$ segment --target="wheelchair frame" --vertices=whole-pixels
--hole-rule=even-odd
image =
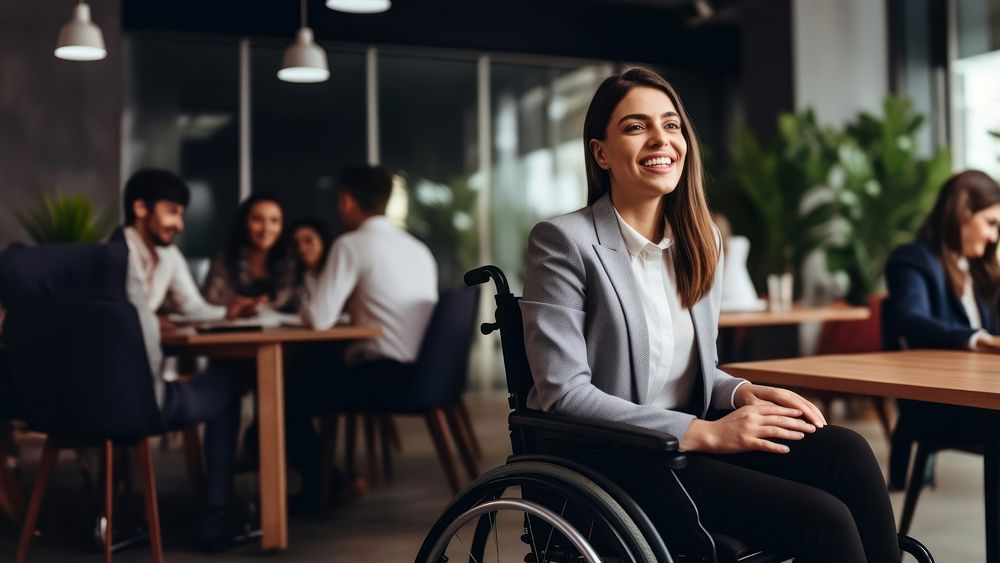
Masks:
[[[452,501],[429,532],[416,558],[416,563],[440,563],[448,559],[441,555],[453,532],[473,519],[478,519],[470,560],[482,561],[474,553],[485,542],[497,510],[517,509],[525,512],[526,529],[532,525],[530,515],[550,518],[545,522],[562,533],[577,551],[565,560],[601,561],[596,550],[580,545],[581,536],[567,517],[531,500],[499,498],[508,487],[524,484],[547,490],[559,490],[582,505],[589,506],[610,528],[630,560],[640,563],[701,561],[711,563],[777,563],[792,558],[791,554],[766,553],[762,550],[734,550],[720,554],[717,540],[726,536],[713,535],[701,523],[697,506],[676,474],[686,466],[686,459],[675,437],[665,433],[630,425],[541,412],[526,408],[526,399],[533,382],[525,351],[519,299],[511,293],[505,275],[498,267],[490,265],[474,269],[466,273],[464,282],[470,286],[493,281],[497,288],[495,322],[481,324],[481,332],[487,335],[499,329],[511,412],[508,417],[512,452],[506,464],[479,477]],[[676,504],[686,525],[678,534],[686,540],[683,549],[669,550],[662,536],[638,502],[600,468],[578,461],[571,452],[597,449],[640,458],[652,458],[668,470]],[[933,563],[933,557],[923,545],[909,537],[898,536],[901,550],[912,555],[921,563]],[[532,536],[531,550],[524,561],[551,561],[553,557],[548,544],[540,551]],[[568,455],[553,455],[546,450],[554,450]]]

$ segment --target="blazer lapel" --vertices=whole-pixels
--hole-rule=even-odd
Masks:
[[[638,289],[631,270],[630,260],[609,195],[605,195],[592,205],[593,218],[599,243],[593,246],[616,292],[626,320],[631,358],[631,371],[637,403],[645,405],[648,399],[649,343],[645,315],[640,303]]]
[[[691,307],[691,315],[701,366],[703,395],[701,405],[697,405],[703,419],[707,413],[708,407],[711,403],[711,395],[712,387],[709,383],[714,377],[716,366],[715,333],[717,324],[713,319],[711,300],[707,294]]]

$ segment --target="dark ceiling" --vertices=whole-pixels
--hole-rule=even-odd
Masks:
[[[307,0],[308,20],[319,41],[353,42],[363,44],[421,46],[492,52],[523,53],[645,63],[718,72],[737,72],[740,64],[740,31],[730,16],[735,0],[711,0],[718,16],[701,25],[688,25],[694,11],[689,0],[395,0],[390,11],[376,15],[351,15],[328,10],[322,0]],[[123,24],[126,32],[186,32],[258,37],[291,38],[299,24],[299,2],[292,0],[173,0],[169,2],[150,2],[146,0],[122,0]]]

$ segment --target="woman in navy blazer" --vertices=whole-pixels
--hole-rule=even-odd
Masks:
[[[942,348],[1000,352],[1000,336],[995,336],[998,329],[997,303],[1000,296],[1000,263],[997,256],[997,244],[1000,233],[1000,185],[983,172],[973,170],[954,175],[943,186],[931,212],[921,228],[915,241],[899,247],[891,255],[886,266],[886,278],[889,294],[884,306],[883,329],[885,348]],[[961,407],[913,401],[899,401],[900,417],[893,435],[890,462],[890,485],[900,490],[904,483],[913,440],[942,440],[954,445],[980,444],[984,420],[980,411]]]
[[[650,428],[674,434],[688,455],[688,467],[679,475],[695,498],[704,524],[710,529],[772,551],[796,554],[797,561],[843,563],[900,561],[893,516],[881,471],[866,441],[850,430],[828,425],[814,405],[791,391],[754,385],[718,370],[716,347],[721,289],[721,245],[707,208],[697,137],[677,93],[660,75],[636,67],[607,79],[595,94],[585,120],[584,137],[589,194],[587,207],[536,225],[530,236],[522,309],[527,357],[536,383],[527,403],[533,408]],[[656,466],[634,468],[636,482],[648,482],[648,491],[671,477]]]

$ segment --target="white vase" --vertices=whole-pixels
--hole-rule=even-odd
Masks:
[[[754,311],[766,309],[766,302],[758,297],[747,267],[747,262],[750,246],[750,240],[743,236],[733,236],[728,239],[724,265],[721,309],[725,311]]]

